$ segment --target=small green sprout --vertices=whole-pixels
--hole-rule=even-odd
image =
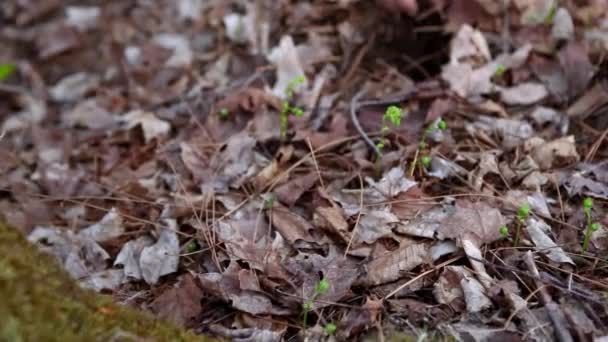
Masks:
[[[509,235],[509,231],[507,226],[506,225],[502,225],[499,229],[499,232],[502,238],[507,238]]]
[[[230,114],[230,112],[225,108],[221,108],[218,114],[221,120],[227,120],[229,118]]]
[[[0,66],[0,81],[3,81],[10,77],[13,73],[17,67],[13,64],[9,63],[1,63]]]
[[[437,128],[440,130],[446,130],[447,128],[447,124],[443,119],[439,119],[437,123]]]
[[[586,212],[591,211],[593,207],[593,199],[589,197],[586,197],[583,202],[583,207],[585,211]]]
[[[425,129],[420,141],[418,145],[418,149],[414,158],[414,160],[410,167],[410,176],[413,176],[415,169],[416,165],[422,165],[424,167],[428,168],[431,164],[432,158],[428,155],[423,155],[420,159],[419,164],[417,158],[420,151],[427,149],[429,145],[426,140],[428,135],[436,131],[443,131],[447,130],[448,126],[447,122],[441,118],[440,118]]]
[[[330,322],[325,325],[324,330],[325,334],[329,335],[333,335],[336,332],[337,328],[337,326],[332,322]]]
[[[507,70],[505,65],[501,64],[499,64],[496,69],[494,73],[495,76],[498,77],[503,76],[506,71]]]
[[[291,101],[295,93],[295,89],[300,85],[305,83],[306,79],[304,76],[300,76],[293,79],[288,85],[286,91],[286,97],[282,103],[282,109],[280,115],[280,135],[281,139],[285,138],[287,130],[288,117],[290,113],[297,117],[300,117],[304,115],[304,112],[302,108],[292,105]]]
[[[384,114],[382,118],[382,126],[381,131],[380,142],[376,145],[380,153],[385,146],[386,140],[385,142],[386,136],[390,131],[389,122],[395,127],[399,126],[403,117],[403,110],[397,106],[391,105],[386,109]]]
[[[307,316],[309,311],[312,311],[314,301],[320,296],[326,293],[330,288],[330,283],[326,278],[322,278],[315,286],[313,295],[303,304],[303,308],[304,312],[303,317],[303,326],[306,330],[307,322]]]
[[[526,203],[519,207],[518,212],[518,219],[521,221],[525,220],[529,215],[531,209],[529,204],[527,203]]]
[[[432,158],[430,156],[426,155],[422,157],[420,161],[423,166],[427,168],[430,167],[432,160]]]
[[[547,24],[552,24],[554,20],[557,10],[557,1],[553,1],[551,5],[551,7],[547,15],[544,20],[544,23]]]
[[[315,294],[317,295],[321,295],[325,293],[329,290],[330,286],[329,282],[328,280],[324,278],[325,279],[320,280],[318,284],[316,285],[315,290]]]
[[[191,240],[186,246],[186,253],[193,253],[199,250],[199,247],[197,242],[195,241],[197,240]]]
[[[600,229],[600,224],[596,222],[592,222],[593,199],[587,196],[583,201],[583,209],[585,213],[586,218],[586,222],[587,228],[586,228],[582,247],[583,251],[587,251],[592,234],[596,231]]]
[[[525,220],[529,217],[531,209],[529,204],[525,203],[519,207],[517,215],[517,227],[514,244],[517,248],[519,240],[521,229],[525,224]]]
[[[302,306],[304,311],[307,312],[312,311],[313,307],[313,305],[312,301],[308,301],[302,304],[304,305]]]
[[[269,193],[267,197],[264,201],[264,207],[265,209],[269,209],[273,208],[276,197],[274,193]]]

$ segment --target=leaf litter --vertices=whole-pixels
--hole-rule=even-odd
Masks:
[[[607,5],[602,1],[586,4],[544,0],[446,2],[442,1],[234,2],[184,0],[158,3],[139,2],[128,9],[116,1],[88,7],[53,1],[38,10],[29,2],[9,1],[0,8],[5,24],[0,35],[7,52],[0,57],[16,63],[15,74],[0,82],[0,154],[6,162],[0,166],[2,216],[46,252],[51,253],[82,286],[105,293],[197,332],[242,341],[382,339],[400,333],[420,340],[430,336],[461,340],[600,340],[607,337],[605,292],[608,287],[606,270],[608,175],[606,100]],[[383,112],[391,105],[402,108],[400,127],[381,133]],[[599,223],[586,250],[582,243],[592,221]],[[582,208],[583,198],[592,197],[594,206],[587,215]],[[368,142],[379,143],[383,133],[381,155]],[[445,129],[434,129],[441,118]]]

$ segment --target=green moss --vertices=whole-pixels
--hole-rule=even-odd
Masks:
[[[52,257],[42,254],[18,232],[0,222],[0,299],[0,341],[137,341],[143,338],[154,341],[208,341],[212,340],[179,329],[169,323],[157,320],[145,313],[113,303],[110,298],[80,288],[55,261]]]

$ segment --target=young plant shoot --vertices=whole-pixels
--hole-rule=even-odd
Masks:
[[[299,117],[303,116],[304,112],[302,108],[292,105],[291,102],[294,96],[296,88],[300,85],[305,83],[306,80],[304,76],[299,76],[290,82],[286,90],[286,96],[282,104],[282,109],[280,115],[280,137],[282,141],[285,138],[287,130],[287,126],[289,114],[293,114],[294,116]]]
[[[521,229],[525,224],[525,220],[529,217],[531,208],[530,209],[530,204],[526,203],[519,207],[517,217],[517,230],[516,232],[514,245],[517,247],[518,246],[521,230]]]
[[[593,202],[592,198],[588,197],[583,200],[583,209],[585,213],[586,219],[586,228],[583,242],[582,247],[584,252],[587,251],[592,234],[600,228],[600,224],[596,222],[592,222],[592,216]]]
[[[403,113],[402,109],[396,106],[390,105],[386,110],[382,118],[382,126],[381,131],[380,140],[377,145],[378,151],[382,151],[385,146],[386,140],[386,136],[390,131],[389,123],[395,127],[399,126],[403,117]]]
[[[425,130],[423,135],[419,143],[419,147],[415,155],[414,160],[410,168],[410,176],[413,176],[414,170],[418,163],[425,168],[427,168],[431,166],[432,159],[428,154],[423,154],[418,161],[418,155],[423,151],[427,149],[429,145],[426,140],[428,135],[438,130],[445,131],[448,127],[447,122],[440,118],[435,123],[431,125]]]
[[[316,284],[313,295],[307,301],[303,303],[303,328],[306,329],[307,323],[307,318],[308,312],[313,310],[314,305],[314,301],[320,296],[326,293],[330,288],[330,284],[327,279],[323,278]]]

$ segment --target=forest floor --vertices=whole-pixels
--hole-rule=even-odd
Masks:
[[[420,1],[417,13],[393,13],[372,1],[179,0],[43,1],[3,0],[0,11],[0,216],[50,255],[83,287],[112,296],[114,302],[149,312],[199,334],[243,341],[355,340],[586,341],[608,339],[608,2],[604,0]]]

